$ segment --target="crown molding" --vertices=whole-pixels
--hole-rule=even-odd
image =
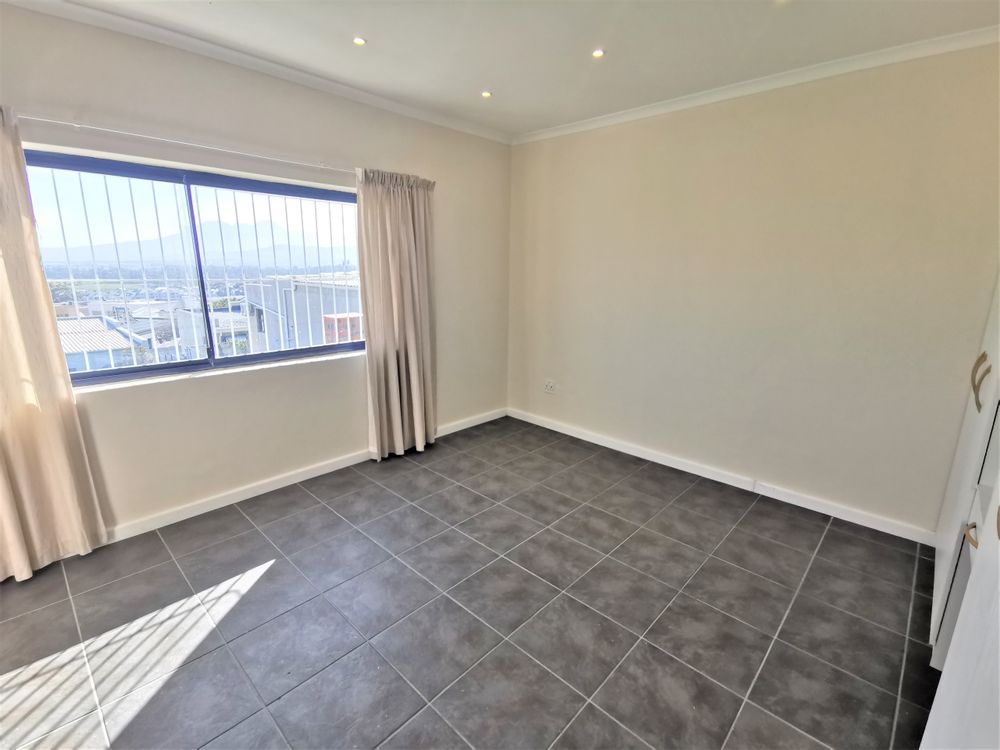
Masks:
[[[71,0],[0,0],[0,4],[6,4],[138,37],[214,59],[417,120],[501,143],[517,145],[603,128],[859,71],[931,56],[993,44],[1000,42],[1000,26],[993,26],[925,40],[817,64],[724,86],[630,109],[512,136],[501,131],[398,102],[307,71],[193,36],[103,10],[81,5]]]
[[[185,33],[178,32],[153,24],[129,18],[112,12],[81,5],[70,0],[0,0],[0,4],[5,4],[138,37],[248,69],[363,104],[435,125],[505,144],[511,144],[511,136],[501,131],[401,103],[286,64],[280,63]]]
[[[946,53],[994,44],[1000,41],[1000,26],[993,26],[907,44],[800,68],[764,77],[724,86],[618,112],[517,135],[511,140],[514,145],[529,143],[621,124],[764,92],[864,70]]]

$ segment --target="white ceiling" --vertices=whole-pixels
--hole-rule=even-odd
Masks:
[[[118,21],[129,19],[184,36],[165,35],[163,41],[191,38],[357,90],[456,124],[510,138],[784,72],[916,42],[998,25],[1000,6],[995,0],[665,0],[647,2],[471,0],[266,0],[65,0],[28,6],[66,16],[85,14],[90,22],[122,28]],[[595,46],[607,50],[602,61],[590,58]],[[356,34],[369,40],[363,48],[351,43]],[[479,96],[484,88],[494,93],[488,101]],[[125,30],[151,28],[125,24]]]

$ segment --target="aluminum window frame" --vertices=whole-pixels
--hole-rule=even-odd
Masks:
[[[338,353],[365,351],[365,341],[318,345],[279,351],[217,357],[208,301],[203,255],[197,227],[192,188],[198,186],[236,190],[265,194],[356,204],[356,193],[297,184],[231,176],[218,173],[32,149],[26,149],[24,153],[27,166],[68,170],[172,183],[184,186],[202,306],[202,316],[205,327],[207,357],[198,359],[70,373],[73,385],[93,384],[240,367],[257,364],[294,360],[305,360]]]

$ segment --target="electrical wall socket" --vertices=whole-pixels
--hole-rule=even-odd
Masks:
[[[543,388],[544,392],[548,394],[554,394],[556,391],[556,384],[554,380],[548,379],[544,382]]]

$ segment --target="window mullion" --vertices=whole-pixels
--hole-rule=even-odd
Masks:
[[[185,178],[184,185],[197,270],[199,290],[202,304],[202,314],[205,327],[206,343],[206,353],[209,363],[214,366],[215,362],[214,336],[211,325],[200,238],[198,232],[198,224],[196,218],[191,183]]]

